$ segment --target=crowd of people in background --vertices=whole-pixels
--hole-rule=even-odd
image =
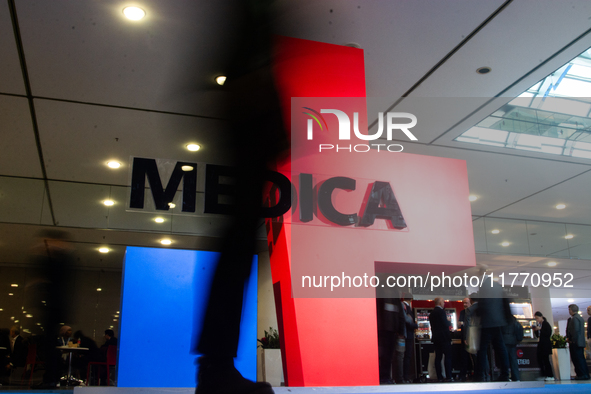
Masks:
[[[431,331],[431,342],[434,354],[434,362],[435,376],[430,376],[431,381],[440,382],[468,381],[485,382],[494,380],[503,381],[522,381],[518,363],[517,347],[524,337],[524,328],[510,311],[509,299],[503,297],[500,289],[493,285],[481,294],[475,294],[463,299],[463,308],[458,317],[458,331],[461,347],[460,352],[452,353],[452,324],[445,310],[445,300],[441,297],[436,297],[433,302],[434,306],[429,316]],[[421,378],[422,371],[417,371],[416,379],[411,379],[412,360],[415,358],[414,331],[417,327],[411,302],[412,298],[408,295],[398,298],[378,298],[376,303],[377,307],[380,384],[395,384],[427,381]],[[591,358],[591,305],[586,309],[589,316],[586,331],[584,319],[580,316],[578,305],[572,304],[568,306],[571,317],[567,323],[566,338],[571,359],[576,374],[572,380],[591,380],[584,351],[587,351],[587,358]],[[555,380],[551,362],[553,329],[541,312],[537,311],[534,315],[536,322],[530,326],[538,340],[537,351],[537,360],[540,368],[541,380],[550,381]],[[499,373],[495,380],[490,365],[490,348],[494,350],[495,358]],[[453,356],[458,357],[459,374],[454,377],[452,370],[452,360]]]
[[[31,357],[35,357],[37,364],[34,370],[39,371],[45,369],[45,365],[56,364],[59,376],[65,377],[68,371],[69,353],[63,353],[59,351],[59,347],[79,347],[87,350],[73,354],[71,362],[72,373],[80,383],[87,383],[87,367],[90,362],[106,362],[109,346],[118,346],[114,331],[110,329],[104,330],[104,343],[99,347],[94,339],[87,336],[80,330],[73,332],[70,326],[62,325],[54,345],[56,350],[52,354],[52,360],[47,360],[47,354],[38,350],[45,341],[39,336],[22,337],[19,326],[14,326],[9,329],[0,329],[0,384],[5,385],[9,384],[20,386],[29,382],[30,366],[27,359]],[[100,381],[100,385],[107,385],[107,380],[106,370],[102,370],[102,374],[97,374],[89,384],[94,385]]]

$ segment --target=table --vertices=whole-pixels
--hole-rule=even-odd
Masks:
[[[63,352],[67,352],[69,353],[68,364],[68,373],[66,377],[66,386],[72,385],[76,385],[80,383],[78,380],[76,380],[71,376],[71,366],[72,356],[74,352],[84,351],[88,351],[90,349],[88,348],[75,347],[63,346],[58,346],[55,348]],[[76,383],[77,384],[73,384],[74,379]]]

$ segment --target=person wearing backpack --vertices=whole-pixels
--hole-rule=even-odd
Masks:
[[[511,381],[520,381],[519,365],[518,367],[516,348],[517,344],[523,340],[523,327],[517,321],[513,315],[509,319],[508,324],[502,328],[503,338],[508,355],[511,373]]]

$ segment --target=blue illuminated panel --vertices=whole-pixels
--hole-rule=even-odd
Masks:
[[[219,254],[211,252],[132,247],[128,247],[124,261],[120,334],[120,345],[118,359],[118,387],[195,387],[196,368],[195,363],[196,355],[190,353],[194,327],[200,327],[209,292],[209,288]],[[256,363],[257,271],[256,256],[250,278],[246,284],[241,326],[238,356],[235,360],[236,367],[247,379],[256,380]]]

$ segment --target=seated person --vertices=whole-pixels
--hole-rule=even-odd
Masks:
[[[104,331],[105,335],[104,336],[105,342],[100,348],[100,352],[102,357],[102,361],[106,361],[107,353],[109,346],[112,345],[117,346],[117,339],[114,335],[114,331],[110,329],[108,329]]]
[[[72,330],[70,326],[65,325],[60,328],[59,332],[59,336],[57,342],[57,346],[68,346],[68,342],[72,342]]]
[[[89,362],[96,361],[100,361],[100,354],[99,349],[95,341],[89,337],[85,336],[82,331],[78,330],[73,335],[74,342],[78,342],[80,348],[87,348],[89,351],[82,351],[75,353],[72,362],[72,366],[77,369],[82,380],[86,380],[87,376],[87,369]]]

